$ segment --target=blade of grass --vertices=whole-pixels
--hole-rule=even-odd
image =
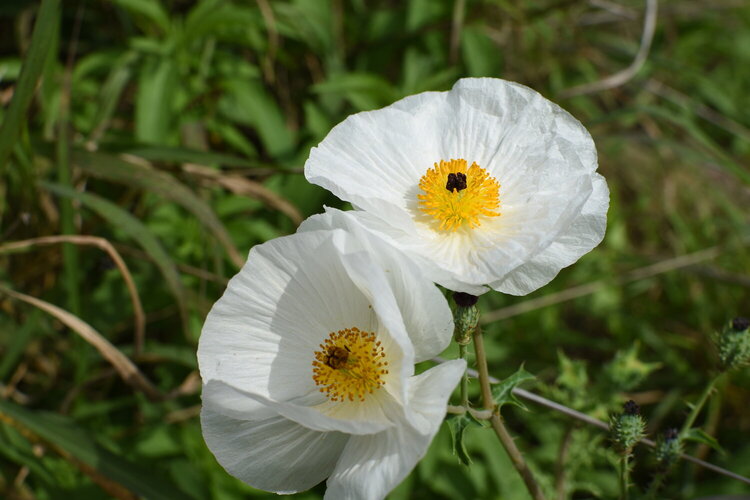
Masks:
[[[12,99],[0,129],[0,177],[4,177],[6,164],[18,137],[21,128],[26,121],[25,114],[30,104],[42,73],[49,50],[54,44],[58,32],[57,28],[60,15],[60,0],[43,0],[38,13],[29,49],[25,57]]]
[[[34,306],[51,315],[75,332],[100,352],[103,357],[112,365],[126,383],[143,392],[150,400],[157,401],[163,399],[163,395],[140,371],[131,361],[97,331],[87,323],[76,316],[50,303],[13,290],[0,284],[0,292],[16,299]]]
[[[165,172],[156,170],[106,154],[75,151],[72,155],[73,162],[78,168],[96,177],[119,183],[125,184],[147,190],[177,203],[197,217],[201,223],[209,229],[224,248],[233,264],[239,269],[243,264],[244,259],[234,245],[227,231],[209,205],[188,188],[171,175]]]
[[[142,353],[145,334],[145,316],[138,292],[131,274],[123,259],[109,241],[103,238],[92,236],[70,235],[72,236],[52,236],[12,242],[0,245],[0,253],[10,253],[34,249],[37,246],[64,243],[69,243],[79,245],[90,245],[98,247],[107,253],[122,275],[129,292],[133,306],[135,333],[134,352],[137,357]]]
[[[176,485],[165,479],[166,474],[160,474],[152,468],[148,469],[141,465],[133,463],[103,448],[84,430],[79,427],[70,419],[56,414],[29,410],[5,400],[0,400],[0,419],[18,429],[24,437],[33,442],[43,441],[56,452],[79,468],[108,493],[116,498],[136,498],[136,495],[152,500],[186,500],[190,498],[179,489]]]
[[[139,244],[155,263],[164,277],[167,285],[176,300],[185,335],[188,336],[186,299],[178,271],[170,257],[159,241],[142,222],[115,204],[93,194],[79,192],[66,187],[48,183],[41,183],[42,187],[58,195],[73,198],[78,200],[114,226],[125,232]]]
[[[57,181],[64,186],[72,187],[69,148],[70,143],[69,116],[71,89],[71,82],[73,67],[81,21],[82,11],[80,4],[76,12],[75,23],[68,49],[68,54],[59,101],[59,118],[57,122],[57,140],[56,144],[57,174]],[[63,278],[69,310],[76,315],[80,315],[81,309],[79,286],[79,260],[76,246],[65,242],[62,247],[63,261]],[[71,200],[63,197],[60,201],[60,232],[64,235],[74,235],[76,231],[74,218],[76,214]],[[79,382],[84,379],[88,370],[88,364],[85,359],[76,367],[76,378]]]

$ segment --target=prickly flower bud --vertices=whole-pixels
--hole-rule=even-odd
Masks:
[[[476,307],[478,297],[466,293],[458,292],[454,292],[453,297],[456,304],[456,308],[454,314],[454,322],[455,326],[454,337],[457,343],[461,345],[466,345],[470,343],[473,334],[477,327],[479,319],[479,313]]]
[[[640,410],[637,404],[632,400],[625,403],[623,413],[610,416],[610,437],[617,452],[623,455],[629,455],[634,445],[644,437],[645,422],[640,414]]]
[[[682,451],[682,442],[679,436],[678,430],[674,428],[668,428],[657,440],[655,454],[657,465],[660,471],[667,472],[678,459]]]
[[[726,372],[750,363],[750,319],[742,317],[737,317],[728,323],[722,332],[715,337],[715,342],[718,350],[722,370]]]

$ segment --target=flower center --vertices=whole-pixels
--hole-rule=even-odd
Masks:
[[[380,341],[377,342],[375,333],[361,331],[357,328],[350,328],[331,333],[314,355],[313,368],[313,380],[322,392],[332,401],[364,401],[366,396],[385,384],[383,378],[388,373],[386,356]]]
[[[481,225],[480,217],[499,217],[499,184],[496,179],[490,176],[486,170],[473,163],[467,169],[467,161],[463,159],[453,159],[448,162],[441,160],[420,179],[419,186],[424,193],[418,195],[419,203],[419,210],[428,215],[438,224],[440,230],[454,231],[466,224],[472,229]]]

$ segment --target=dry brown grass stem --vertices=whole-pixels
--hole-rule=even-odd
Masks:
[[[38,246],[65,243],[69,243],[77,245],[94,246],[106,252],[120,272],[122,276],[130,295],[133,308],[135,337],[134,350],[136,356],[142,354],[145,337],[146,318],[135,283],[129,270],[121,256],[109,241],[101,237],[81,235],[59,235],[55,236],[47,236],[12,242],[0,245],[0,253],[6,253],[29,250],[33,249]]]
[[[588,94],[614,88],[623,85],[635,76],[640,70],[648,57],[656,26],[658,6],[658,0],[646,0],[646,9],[643,30],[638,51],[634,59],[628,67],[623,70],[601,80],[573,87],[562,91],[559,96],[561,98],[566,98],[578,95]]]
[[[481,316],[480,323],[486,324],[533,311],[545,307],[557,304],[592,294],[608,286],[621,285],[649,278],[718,257],[722,251],[721,247],[716,246],[696,252],[661,261],[654,264],[636,269],[626,273],[612,280],[600,280],[566,289],[559,292],[532,299],[486,313]]]
[[[76,316],[52,304],[34,297],[17,292],[0,284],[0,292],[38,308],[54,317],[74,331],[95,348],[113,366],[124,381],[135,388],[141,391],[152,401],[164,400],[164,396],[160,392],[145,376],[130,359],[126,356],[91,326]]]
[[[267,188],[260,183],[238,175],[226,174],[211,168],[200,165],[192,164],[185,164],[182,169],[187,173],[201,177],[209,182],[220,186],[235,194],[251,197],[260,201],[268,206],[281,212],[288,216],[297,227],[302,222],[303,218],[298,209],[290,202]]]
[[[229,279],[227,278],[200,268],[178,262],[175,264],[178,270],[186,274],[188,274],[204,280],[214,282],[226,286],[228,283]],[[146,260],[154,262],[153,258],[150,254],[135,247],[120,243],[114,243],[114,246],[122,253],[138,259]]]
[[[259,9],[268,33],[268,49],[263,61],[263,71],[266,82],[273,84],[276,80],[274,68],[275,59],[279,44],[279,35],[276,26],[275,17],[268,0],[257,0]]]

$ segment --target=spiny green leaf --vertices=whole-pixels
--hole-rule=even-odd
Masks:
[[[526,406],[515,397],[512,392],[514,388],[523,382],[535,378],[535,376],[528,372],[521,366],[516,372],[497,384],[493,386],[492,390],[493,398],[499,409],[505,404],[509,404],[517,406],[523,409],[527,409]]]
[[[471,457],[465,447],[464,440],[467,429],[473,426],[481,427],[481,425],[468,413],[450,415],[446,419],[452,438],[452,446],[453,452],[458,458],[463,465],[470,465],[472,462]]]
[[[699,428],[692,428],[687,431],[683,437],[683,439],[700,443],[706,445],[719,452],[724,453],[723,449],[715,438]]]

